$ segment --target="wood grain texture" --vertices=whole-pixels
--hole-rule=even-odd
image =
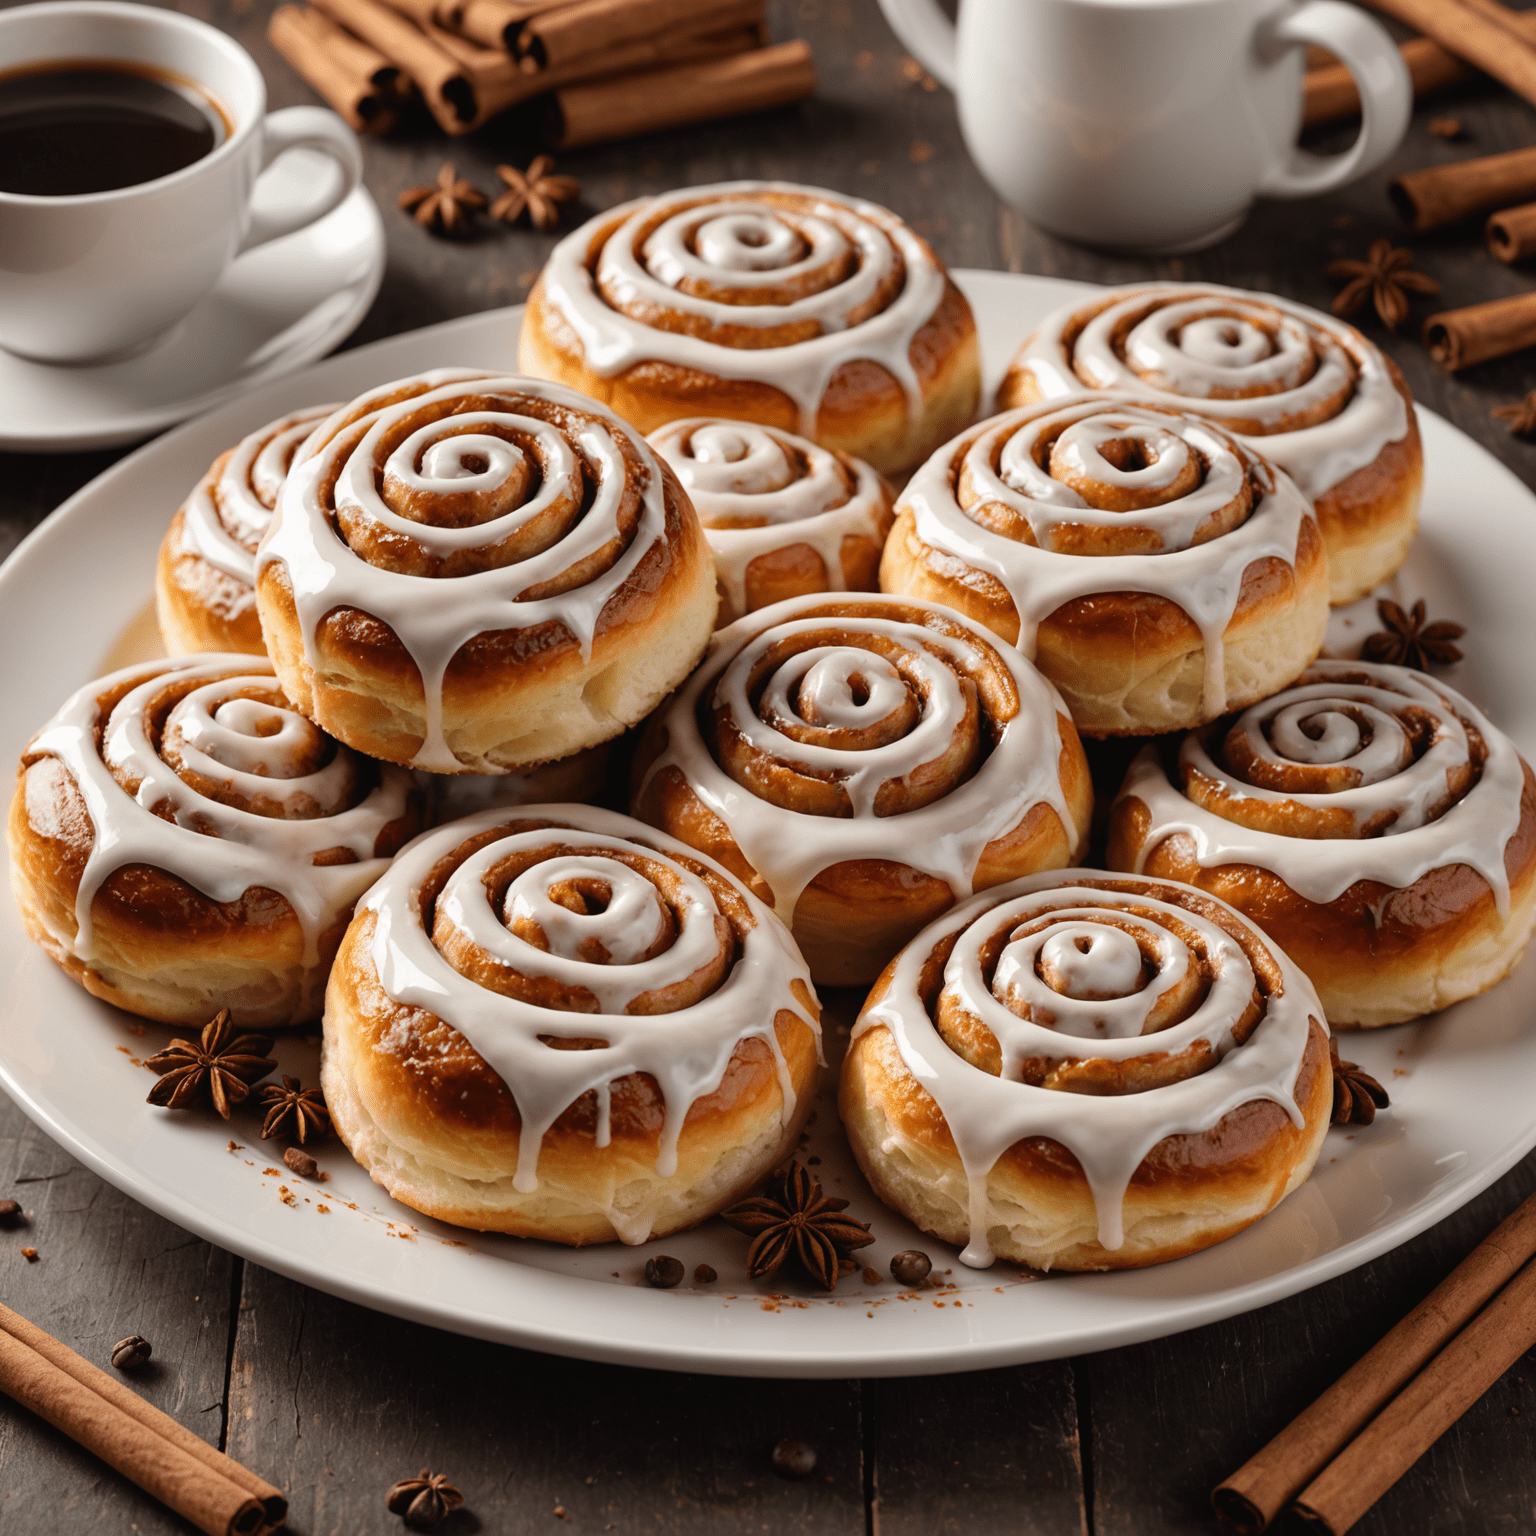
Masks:
[[[214,1445],[222,1444],[234,1259],[153,1214],[90,1173],[38,1131],[9,1100],[0,1099],[0,1197],[19,1200],[27,1217],[21,1228],[0,1229],[0,1282],[7,1305],[107,1370],[112,1343],[129,1334],[141,1334],[155,1346],[151,1363],[123,1378],[145,1398]],[[0,1398],[0,1529],[127,1533],[178,1532],[187,1528],[148,1496],[17,1405]],[[27,1262],[21,1248],[37,1248],[37,1262]]]
[[[307,1536],[341,1536],[385,1527],[384,1492],[394,1481],[428,1466],[449,1476],[465,1494],[466,1510],[442,1530],[507,1533],[612,1530],[702,1536],[728,1530],[863,1536],[865,1521],[860,1386],[857,1382],[738,1381],[596,1365],[479,1342],[371,1312],[247,1265],[230,1390],[230,1454],[255,1466],[281,1461],[287,1469],[291,1531]],[[785,1437],[807,1441],[818,1451],[815,1472],[803,1481],[786,1481],[771,1470],[771,1447]]]
[[[1189,1334],[1074,1361],[942,1378],[858,1383],[743,1382],[601,1367],[487,1345],[370,1313],[234,1260],[134,1205],[57,1150],[10,1105],[0,1103],[0,1198],[14,1193],[33,1215],[26,1232],[0,1232],[5,1300],[95,1360],[128,1331],[154,1340],[157,1368],[135,1382],[159,1405],[216,1442],[230,1407],[229,1450],[289,1489],[300,1536],[400,1530],[382,1508],[388,1483],[429,1463],[459,1480],[469,1504],[444,1532],[614,1532],[661,1536],[780,1531],[839,1536],[1141,1535],[1211,1529],[1208,1490],[1301,1408],[1443,1276],[1536,1182],[1535,1155],[1470,1206],[1405,1248],[1299,1298]],[[1491,261],[1474,227],[1409,242],[1383,191],[1389,173],[1525,145],[1536,137],[1536,112],[1483,81],[1426,101],[1393,165],[1356,188],[1306,205],[1262,204],[1238,234],[1210,252],[1157,262],[1085,251],[1032,228],[996,201],[964,154],[951,98],[908,61],[869,0],[774,0],[773,36],[809,39],[822,77],[818,98],[798,108],[561,156],[585,190],[568,223],[625,199],[687,183],[751,175],[811,181],[882,201],[911,221],[949,263],[1115,282],[1155,277],[1214,280],[1279,292],[1326,308],[1335,289],[1321,269],[1382,236],[1411,245],[1450,307],[1524,291],[1532,271]],[[432,239],[395,208],[402,189],[432,180],[445,158],[490,193],[498,162],[525,166],[539,149],[522,119],[511,117],[451,147],[421,118],[364,145],[367,182],[383,212],[390,256],[382,293],[348,345],[522,299],[556,237],[484,222],[461,244]],[[1530,1530],[1536,1522],[1536,1359],[1492,1391],[1358,1528],[1369,1536]],[[0,1400],[0,1529],[173,1532],[180,1524],[37,1421]],[[1514,440],[1487,412],[1536,385],[1536,353],[1446,377],[1417,342],[1420,321],[1442,302],[1418,300],[1402,337],[1359,317],[1402,366],[1415,392],[1536,486],[1536,447]],[[59,502],[119,456],[112,452],[0,457],[0,556]],[[230,30],[262,63],[273,108],[317,99],[265,42],[271,0],[183,0],[177,8]],[[815,1444],[822,1464],[808,1483],[784,1483],[768,1469],[771,1443],[787,1434]],[[1451,144],[1427,133],[1429,117],[1458,116],[1467,134]],[[1313,148],[1340,148],[1351,131],[1343,125],[1313,135]],[[40,1248],[36,1266],[19,1259],[23,1244]]]

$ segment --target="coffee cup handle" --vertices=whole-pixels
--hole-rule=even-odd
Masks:
[[[934,0],[879,0],[880,7],[889,26],[906,49],[937,79],[952,91],[956,90],[958,78],[956,28]]]
[[[1284,162],[1273,169],[1257,189],[1259,195],[1282,199],[1306,198],[1334,190],[1377,168],[1394,152],[1408,128],[1413,100],[1411,80],[1399,49],[1382,26],[1355,7],[1336,0],[1308,0],[1267,26],[1262,43],[1277,50],[1316,43],[1335,55],[1352,73],[1361,99],[1362,123],[1352,147],[1336,155],[1321,156],[1293,147]]]
[[[356,136],[337,114],[318,107],[298,106],[269,113],[263,123],[263,170],[287,150],[302,147],[317,149],[333,159],[341,171],[341,186],[325,199],[271,213],[253,212],[251,223],[238,250],[240,254],[309,225],[331,212],[361,182],[362,157]]]

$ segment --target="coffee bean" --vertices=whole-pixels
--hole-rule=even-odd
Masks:
[[[912,1288],[922,1285],[928,1277],[932,1268],[931,1258],[920,1250],[905,1250],[893,1256],[890,1262],[890,1270],[893,1277],[899,1284]]]
[[[684,1278],[685,1270],[681,1261],[674,1257],[664,1255],[651,1258],[646,1262],[644,1274],[645,1282],[652,1287],[665,1289],[676,1287]]]

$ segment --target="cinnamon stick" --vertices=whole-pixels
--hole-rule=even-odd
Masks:
[[[1489,1303],[1296,1499],[1291,1509],[1315,1529],[1342,1536],[1424,1453],[1480,1397],[1536,1343],[1536,1260],[1531,1260]]]
[[[581,57],[642,38],[683,30],[698,32],[712,29],[706,18],[723,8],[722,0],[584,0],[575,4],[540,13],[526,21],[516,42],[519,54],[540,69],[561,67]]]
[[[1424,325],[1423,342],[1433,358],[1448,372],[1456,372],[1484,361],[1498,358],[1536,345],[1536,291],[1429,316]]]
[[[1507,264],[1522,260],[1536,253],[1536,201],[1501,210],[1490,216],[1485,227],[1485,236],[1490,253]]]
[[[515,55],[519,36],[527,20],[543,11],[581,2],[579,0],[436,0],[436,18],[439,24],[485,47],[500,47]]]
[[[1389,196],[1401,216],[1420,234],[1473,215],[1536,198],[1536,148],[1527,148],[1412,172],[1394,179],[1389,185]]]
[[[1414,1310],[1393,1328],[1313,1404],[1212,1494],[1214,1511],[1225,1523],[1243,1533],[1259,1533],[1311,1482],[1398,1392],[1465,1326],[1536,1253],[1536,1196],[1530,1197],[1468,1255]]]
[[[210,1536],[252,1536],[282,1524],[288,1505],[281,1492],[214,1448],[24,1318],[0,1304],[0,1389],[72,1438]]]
[[[1337,63],[1309,70],[1304,77],[1303,125],[1308,127],[1359,115],[1360,97],[1354,77],[1346,66]],[[1415,97],[1421,97],[1469,79],[1473,72],[1438,44],[1428,38],[1416,38],[1402,43],[1400,51],[1409,71]]]
[[[478,108],[473,88],[458,61],[438,47],[411,21],[378,0],[315,0],[318,9],[377,49],[416,84],[434,118],[450,135],[466,132],[476,119]]]
[[[553,146],[560,149],[626,138],[665,129],[787,105],[812,95],[817,80],[810,50],[803,39],[718,60],[680,65],[571,86],[556,92],[544,129]]]
[[[1489,0],[1396,0],[1368,0],[1371,5],[1440,43],[1448,52],[1493,76],[1528,101],[1536,105],[1536,51],[1513,23],[1512,15]]]
[[[268,26],[268,38],[287,61],[357,132],[385,132],[393,124],[400,71],[376,50],[343,30],[318,10],[283,4],[273,13]]]

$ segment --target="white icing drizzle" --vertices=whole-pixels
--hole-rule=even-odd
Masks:
[[[77,690],[28,746],[25,758],[55,757],[67,768],[85,802],[94,837],[75,900],[75,934],[54,934],[55,939],[88,964],[95,956],[92,908],[98,890],[115,871],[139,863],[172,874],[217,903],[235,902],[253,887],[271,889],[287,900],[305,935],[306,1005],[317,1007],[326,976],[319,966],[319,940],[386,868],[389,859],[374,856],[379,834],[407,813],[413,784],[404,770],[377,764],[378,785],[352,804],[358,781],[376,767],[336,742],[324,767],[302,774],[299,765],[327,738],[286,703],[267,658],[206,653],[124,669]],[[262,814],[210,798],[184,780],[182,773],[206,776],[246,799],[267,801],[274,814]],[[170,691],[179,697],[158,734],[160,739],[180,738],[181,774],[159,751],[152,717]],[[351,852],[355,862],[316,866],[314,855],[339,848]],[[97,701],[114,689],[132,683],[105,718]],[[116,775],[134,784],[131,793]]]
[[[845,537],[865,538],[878,547],[883,542],[889,520],[889,501],[879,474],[864,461],[824,449],[806,439],[755,424],[702,416],[670,423],[651,433],[647,441],[677,474],[696,510],[715,558],[717,572],[735,616],[747,614],[746,573],[753,558],[796,544],[809,545],[821,560],[826,573],[823,591],[847,590],[841,553]]]
[[[543,1136],[568,1107],[590,1091],[599,1097],[598,1147],[609,1145],[608,1096],[612,1081],[634,1073],[650,1074],[661,1088],[666,1110],[655,1172],[664,1179],[676,1172],[678,1140],[691,1105],[719,1087],[737,1045],[750,1039],[764,1040],[775,1058],[783,1097],[782,1124],[792,1122],[796,1095],[774,1028],[777,1011],[791,1009],[820,1039],[820,1026],[794,995],[796,981],[814,998],[808,971],[783,924],[712,861],[628,817],[596,808],[561,804],[533,807],[522,816],[555,823],[535,830],[518,830],[504,809],[486,811],[426,834],[404,849],[360,907],[377,919],[369,953],[388,998],[427,1011],[457,1030],[503,1081],[516,1103],[522,1127],[514,1187],[525,1194],[538,1188],[537,1165]],[[592,993],[601,1011],[579,1012],[540,1006],[480,985],[453,967],[424,925],[421,891],[436,867],[471,839],[498,826],[507,830],[456,866],[438,896],[435,915],[440,938],[467,939],[477,960]],[[681,983],[718,959],[720,908],[707,883],[686,866],[701,863],[742,893],[753,921],[728,972],[707,996],[667,1012],[628,1013],[629,1005],[644,994]],[[579,916],[551,898],[551,888],[576,879],[602,885],[611,895],[604,910]],[[638,854],[665,868],[682,892],[670,941],[662,900],[648,876],[615,856]],[[504,861],[536,851],[545,855],[513,878],[498,909],[493,906],[486,882]],[[542,949],[507,926],[518,919],[537,921],[550,948]],[[599,1048],[558,1050],[542,1042],[549,1038],[605,1041]],[[594,940],[609,953],[607,962],[581,957]],[[619,1229],[623,1242],[644,1242],[649,1229]]]
[[[686,189],[622,205],[588,222],[557,244],[543,272],[544,294],[581,341],[586,367],[611,378],[644,361],[662,361],[722,378],[763,382],[782,391],[798,408],[801,434],[814,437],[820,404],[832,377],[844,363],[866,359],[885,369],[904,388],[914,417],[922,407],[922,388],[909,354],[913,339],[939,308],[945,289],[945,272],[919,238],[895,215],[873,203],[791,183],[740,181]],[[809,337],[779,345],[724,344],[707,333],[725,327],[763,330],[806,326]],[[678,314],[704,335],[657,327],[626,309]],[[891,301],[869,312],[899,264],[901,286]],[[732,293],[730,301],[692,293],[693,286]],[[595,234],[619,219],[596,252]]]
[[[1251,784],[1231,772],[1209,749],[1219,727],[1186,736],[1179,750],[1181,774],[1193,771],[1214,782],[1224,794],[1273,810],[1275,823],[1294,822],[1294,834],[1248,827],[1226,819],[1188,797],[1169,780],[1157,752],[1147,748],[1135,761],[1119,794],[1146,803],[1153,819],[1137,860],[1138,873],[1155,847],[1170,835],[1187,834],[1202,869],[1240,862],[1270,871],[1307,900],[1326,905],[1362,879],[1403,890],[1436,868],[1463,863],[1490,885],[1500,918],[1508,917],[1510,893],[1503,853],[1520,826],[1525,767],[1513,743],[1460,693],[1406,668],[1364,662],[1319,660],[1291,688],[1247,710],[1235,724],[1262,760],[1273,764],[1341,764],[1359,771],[1359,782],[1331,793],[1288,792]],[[1468,792],[1434,815],[1447,793],[1448,777],[1471,759],[1467,725],[1481,737],[1488,755]],[[1364,836],[1313,836],[1288,805],[1347,816]],[[1416,756],[1401,720],[1433,721],[1430,740]]]
[[[516,377],[444,369],[387,386],[333,416],[313,432],[295,459],[258,558],[258,568],[281,561],[291,583],[308,665],[318,671],[315,635],[321,621],[333,608],[355,608],[388,624],[417,665],[425,692],[426,735],[410,766],[445,774],[464,770],[442,732],[442,687],[448,667],[461,647],[482,633],[560,622],[588,659],[605,607],[667,531],[662,476],[645,439],[595,402],[562,386]],[[343,510],[386,538],[408,540],[430,557],[445,558],[504,545],[498,565],[469,574],[433,577],[381,568],[350,548],[336,521]],[[494,516],[463,526],[437,526],[396,509],[440,502],[451,511],[474,501],[491,505]],[[639,458],[639,523],[621,549],[618,516],[633,471],[621,444]],[[580,413],[585,423],[576,434],[526,411],[530,403]],[[598,568],[590,579],[548,596],[524,595],[594,561]]]
[[[852,1038],[886,1025],[909,1072],[937,1103],[958,1149],[969,1186],[970,1237],[960,1259],[975,1268],[991,1265],[989,1174],[1000,1157],[1020,1139],[1043,1137],[1058,1141],[1078,1159],[1096,1202],[1099,1243],[1109,1251],[1122,1246],[1124,1194],[1141,1160],[1165,1137],[1205,1132],[1243,1103],[1266,1099],[1282,1106],[1299,1128],[1304,1122],[1294,1094],[1312,1019],[1327,1027],[1311,982],[1281,953],[1265,945],[1282,974],[1283,990],[1264,988],[1263,1015],[1241,1045],[1232,1034],[1260,980],[1243,950],[1216,922],[1178,903],[1189,888],[1146,879],[1133,894],[1104,888],[1121,882],[1096,871],[1070,870],[1030,876],[976,896],[933,922],[901,952],[886,990],[860,1016]],[[1158,1053],[1208,1046],[1217,1060],[1191,1077],[1142,1090],[1101,1096],[1018,1081],[1019,1065],[1029,1058],[1123,1061],[1146,1056],[1153,1042]],[[944,992],[994,1033],[1002,1052],[1002,1076],[994,1076],[954,1052],[923,1005],[919,985],[924,962],[943,941],[960,934],[944,970]],[[1187,1019],[1146,1037],[1140,1031],[1158,1000],[1198,963],[1210,971],[1209,991]],[[1096,949],[1050,980],[1040,973],[1038,961],[1086,938],[1096,939]],[[989,985],[980,954],[987,942],[1045,917],[1042,927],[1006,945]],[[1157,972],[1145,982],[1133,928],[1147,933]],[[1170,919],[1197,935],[1195,948],[1164,924]],[[1126,963],[1136,949],[1134,979]]]
[[[864,859],[896,860],[947,883],[958,899],[970,894],[980,858],[990,842],[1019,826],[1037,804],[1053,808],[1071,844],[1078,844],[1088,831],[1075,825],[1060,782],[1061,736],[1057,717],[1067,710],[1055,688],[1011,647],[1000,644],[953,611],[927,604],[932,623],[913,622],[911,604],[878,594],[849,601],[850,614],[812,595],[769,606],[716,633],[704,662],[664,709],[667,745],[648,769],[636,800],[659,772],[675,767],[702,803],[726,825],[742,853],[773,894],[775,910],[790,924],[801,893],[821,871],[839,862]],[[1002,663],[1018,694],[1018,713],[1003,723],[977,771],[936,800],[888,817],[874,813],[879,790],[942,756],[963,714],[967,672],[990,656]],[[700,713],[722,703],[748,743],[763,753],[842,787],[852,814],[827,817],[780,806],[735,780],[714,757],[700,727]],[[884,744],[852,751],[833,741],[798,740],[781,732],[774,720],[867,731],[893,719],[925,690],[914,721]],[[749,677],[766,651],[787,644],[797,649],[773,671],[754,710],[748,691]],[[900,647],[902,666],[858,642],[862,635]],[[861,702],[850,686],[856,676],[865,684]],[[816,646],[815,638],[830,631],[840,639]]]
[[[198,555],[226,575],[248,587],[254,586],[257,546],[270,521],[280,489],[297,450],[318,421],[337,409],[334,404],[309,408],[272,422],[240,441],[217,476],[204,476],[183,506],[182,550]]]
[[[1200,630],[1204,651],[1202,712],[1219,714],[1226,706],[1224,634],[1238,606],[1244,573],[1252,563],[1271,557],[1294,565],[1302,525],[1316,516],[1293,482],[1217,427],[1192,417],[1131,405],[1115,395],[1080,393],[1073,399],[1009,411],[973,427],[930,457],[910,481],[897,506],[912,510],[916,535],[923,543],[994,577],[1005,588],[1019,615],[1018,647],[1033,660],[1039,625],[1064,603],[1103,592],[1140,592],[1158,595],[1180,607]],[[1159,542],[1144,553],[1102,554],[1067,553],[1057,549],[1064,527],[1143,530]],[[1100,452],[1114,440],[1134,440],[1156,456],[1144,470],[1121,470]],[[1036,543],[984,527],[975,517],[990,507],[1025,525]],[[1094,503],[1128,497],[1145,502],[1134,511],[1110,510]],[[1063,472],[1095,492],[1093,502],[1060,478]]]
[[[1193,410],[1226,426],[1291,476],[1314,501],[1409,432],[1408,409],[1391,376],[1384,355],[1354,328],[1315,309],[1277,297],[1208,284],[1157,284],[1114,290],[1089,305],[1070,304],[1050,314],[1024,343],[1010,370],[1029,373],[1046,399],[1074,394],[1085,388],[1129,393],[1164,410]],[[1070,345],[1066,337],[1089,311],[1093,314]]]

